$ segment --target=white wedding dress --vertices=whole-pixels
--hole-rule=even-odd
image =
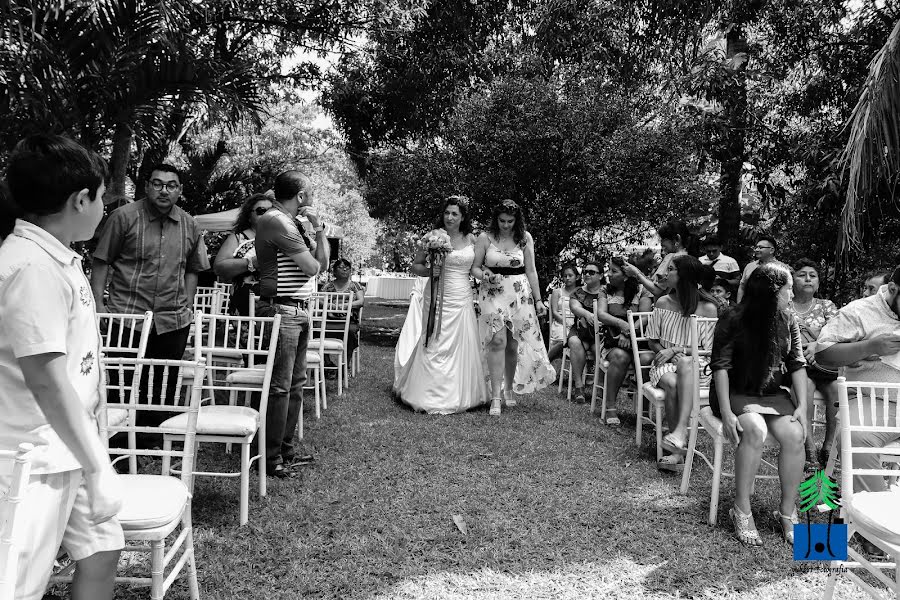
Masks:
[[[436,333],[425,348],[427,312],[430,305],[430,280],[424,278],[424,289],[420,297],[414,290],[409,311],[395,352],[393,392],[405,403],[415,410],[435,414],[451,414],[465,411],[488,402],[489,397],[469,275],[474,259],[474,246],[470,245],[463,249],[451,251],[446,257],[443,310],[440,335]]]

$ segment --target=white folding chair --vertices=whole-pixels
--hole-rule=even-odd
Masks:
[[[222,303],[223,292],[220,288],[214,287],[202,287],[197,287],[195,294],[193,310],[202,312],[208,314],[220,314]]]
[[[652,312],[637,312],[628,310],[627,315],[632,351],[632,358],[635,370],[636,391],[634,395],[636,420],[636,428],[635,443],[640,448],[642,441],[642,431],[645,424],[654,426],[656,433],[656,445],[657,461],[662,457],[662,431],[663,425],[662,412],[664,404],[662,390],[651,385],[647,380],[649,376],[650,365],[641,365],[641,355],[640,344],[648,340],[646,329]],[[647,399],[647,410],[644,409],[644,399]]]
[[[562,392],[564,383],[568,378],[568,385],[567,400],[571,399],[572,384],[571,363],[570,353],[568,347],[568,337],[569,329],[565,324],[573,317],[569,308],[568,302],[562,302],[562,316],[564,327],[564,335],[562,356],[559,370],[558,385],[558,393]]]
[[[609,361],[600,357],[603,346],[603,329],[598,327],[595,333],[595,363],[594,372],[598,374],[595,378],[592,386],[591,413],[595,413],[597,398],[599,393],[601,400],[601,407],[600,416],[606,422],[607,410],[617,411],[615,405],[610,409],[607,405],[606,391],[608,383],[608,373]],[[634,387],[630,386],[624,389],[626,394],[633,399],[636,391]],[[598,312],[598,302],[596,299],[593,304],[593,312],[597,323],[601,322],[597,319]],[[650,351],[644,350],[639,352],[640,357],[654,354]],[[635,371],[633,363],[627,372],[633,377],[635,377]],[[598,376],[601,372],[603,377]]]
[[[29,482],[33,448],[32,444],[22,443],[13,451],[0,451],[0,464],[5,463],[0,471],[4,474],[10,474],[8,487],[0,498],[0,600],[14,600],[16,589],[20,548],[27,534],[17,517]]]
[[[186,567],[190,599],[198,600],[199,596],[191,514],[192,465],[195,457],[195,433],[201,398],[200,385],[205,367],[204,361],[183,361],[148,359],[114,358],[105,360],[108,368],[122,367],[121,374],[129,367],[139,381],[144,370],[148,372],[149,393],[142,403],[137,385],[132,386],[130,398],[125,401],[124,388],[117,404],[107,404],[101,399],[101,411],[117,408],[131,411],[135,414],[119,426],[108,426],[111,433],[126,433],[127,447],[109,449],[114,463],[127,458],[130,472],[121,476],[124,493],[123,505],[117,517],[124,531],[127,551],[150,552],[150,577],[116,577],[117,582],[151,586],[151,600],[160,600]],[[139,433],[184,434],[184,443],[181,449],[137,449],[136,438]],[[178,431],[158,426],[137,426],[139,413],[177,412],[187,415],[185,429]],[[170,379],[175,378],[173,404],[161,404],[153,400],[154,375],[162,369],[162,387],[166,388]],[[161,458],[160,474],[138,474],[138,456]],[[70,582],[74,563],[50,580],[54,582]],[[170,476],[172,458],[182,461],[180,477]],[[190,388],[183,387],[183,375],[189,371],[192,375]],[[178,533],[167,552],[167,540],[177,529]],[[106,425],[101,418],[100,425],[102,437],[107,437]],[[142,466],[148,469],[157,463],[153,460],[144,460]]]
[[[891,462],[900,458],[900,445],[895,444],[879,447],[858,444],[859,440],[854,440],[854,433],[880,433],[900,436],[900,412],[897,405],[900,398],[900,383],[847,382],[842,376],[837,382],[838,388],[841,437],[841,513],[848,528],[848,539],[856,532],[886,553],[888,560],[873,562],[852,547],[848,547],[848,561],[832,562],[824,594],[825,600],[832,598],[839,571],[843,570],[845,575],[873,598],[883,599],[889,597],[900,598],[900,490],[893,488],[881,492],[855,491],[853,477],[858,475],[890,477],[896,472],[882,464],[880,469],[865,469],[856,467],[853,460],[857,454],[881,454],[883,464],[886,456]],[[886,596],[852,570],[861,567],[886,587],[891,594]],[[854,390],[856,398],[866,398],[870,402],[855,402],[855,408],[850,405],[848,388]],[[865,425],[852,425],[851,410],[855,412],[856,421]]]
[[[221,312],[218,314],[228,314],[230,306],[230,301],[233,291],[233,284],[216,281],[213,288],[220,290],[221,294],[220,300],[221,306]]]
[[[699,384],[700,376],[700,357],[710,355],[710,351],[699,349],[700,326],[715,326],[717,319],[692,316],[690,321],[691,335],[691,357],[693,385],[693,400],[690,420],[688,444],[681,486],[681,493],[686,494],[689,486],[694,456],[698,456],[712,469],[712,482],[708,523],[712,526],[716,525],[720,490],[721,477],[734,477],[734,473],[724,471],[722,466],[724,446],[728,441],[723,432],[722,420],[714,415],[709,404],[709,387],[701,388]],[[713,438],[714,452],[712,461],[704,454],[696,448],[698,433],[701,427]],[[774,474],[756,474],[756,480],[767,479],[778,479],[778,466],[762,458],[762,464]],[[770,446],[773,442],[771,435],[766,437],[765,444]]]
[[[144,358],[152,326],[152,311],[147,311],[142,314],[110,313],[97,313],[98,323],[101,339],[101,351],[105,357],[115,357]],[[121,409],[114,409],[105,413],[110,425],[120,425],[131,413]],[[126,378],[130,381],[126,391],[130,394],[130,382],[133,375],[133,364],[132,371],[126,371]],[[108,389],[115,389],[116,381],[107,377]],[[117,376],[117,371],[107,375]]]
[[[196,331],[204,332],[195,344],[196,360],[205,359],[207,374],[200,389],[214,399],[217,392],[228,392],[229,405],[206,405],[201,407],[196,428],[196,444],[207,443],[241,444],[240,470],[236,472],[206,472],[197,469],[198,461],[194,461],[194,476],[240,477],[240,525],[246,524],[249,516],[249,481],[251,464],[259,460],[259,495],[266,496],[265,429],[268,398],[281,319],[281,314],[270,317],[244,317],[225,315],[207,315],[196,313]],[[161,427],[178,431],[185,429],[188,415],[180,414],[165,421]],[[164,449],[170,449],[173,442],[184,441],[184,434],[165,434]],[[257,437],[258,453],[250,456],[253,437]],[[259,394],[258,410],[251,406],[253,393]],[[244,398],[243,406],[236,403],[240,393]],[[229,357],[228,361],[219,361],[217,357]]]
[[[358,325],[356,335],[356,346],[350,358],[350,376],[355,377],[360,369],[361,336],[363,311],[364,307],[360,307],[357,314],[358,320]]]
[[[324,353],[337,365],[324,367],[325,370],[337,370],[337,392],[340,397],[343,393],[343,388],[345,384],[349,385],[348,377],[349,373],[348,363],[349,359],[346,352],[353,296],[352,292],[319,292],[315,296],[320,299],[325,318],[325,330],[329,333],[341,335],[340,339],[325,336],[324,344]]]
[[[327,409],[327,395],[325,381],[325,360],[326,352],[325,348],[326,312],[323,300],[319,296],[315,295],[309,299],[308,310],[310,318],[309,336],[306,356],[307,360],[307,372],[312,374],[312,384],[307,384],[304,389],[314,389],[316,419],[320,418],[322,409]],[[302,440],[302,425],[299,433]]]

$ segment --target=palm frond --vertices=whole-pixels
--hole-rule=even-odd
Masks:
[[[840,251],[845,256],[851,251],[861,249],[863,234],[862,219],[877,188],[885,182],[892,184],[900,171],[900,21],[898,21],[884,45],[870,63],[868,76],[850,122],[850,137],[840,159],[840,168],[848,183],[847,197],[842,212],[842,221],[840,235]]]

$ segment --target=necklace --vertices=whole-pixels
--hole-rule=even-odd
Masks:
[[[805,310],[801,310],[796,302],[793,301],[794,311],[798,316],[804,316],[808,314],[813,308],[815,304],[814,297],[807,303]]]

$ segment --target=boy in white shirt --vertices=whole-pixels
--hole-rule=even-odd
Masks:
[[[115,517],[121,506],[121,488],[98,433],[96,414],[103,387],[97,319],[89,282],[82,271],[81,257],[69,247],[72,242],[91,239],[103,215],[104,181],[109,171],[101,157],[62,136],[38,135],[21,140],[9,158],[6,176],[10,197],[24,218],[17,219],[12,233],[0,244],[0,415],[0,449],[10,450],[25,442],[35,446],[31,477],[24,499],[23,530],[29,532],[20,553],[15,598],[29,600],[42,598],[60,545],[77,563],[71,594],[75,600],[112,598],[118,556],[125,544],[122,529]],[[9,487],[9,475],[0,475],[0,495]]]

